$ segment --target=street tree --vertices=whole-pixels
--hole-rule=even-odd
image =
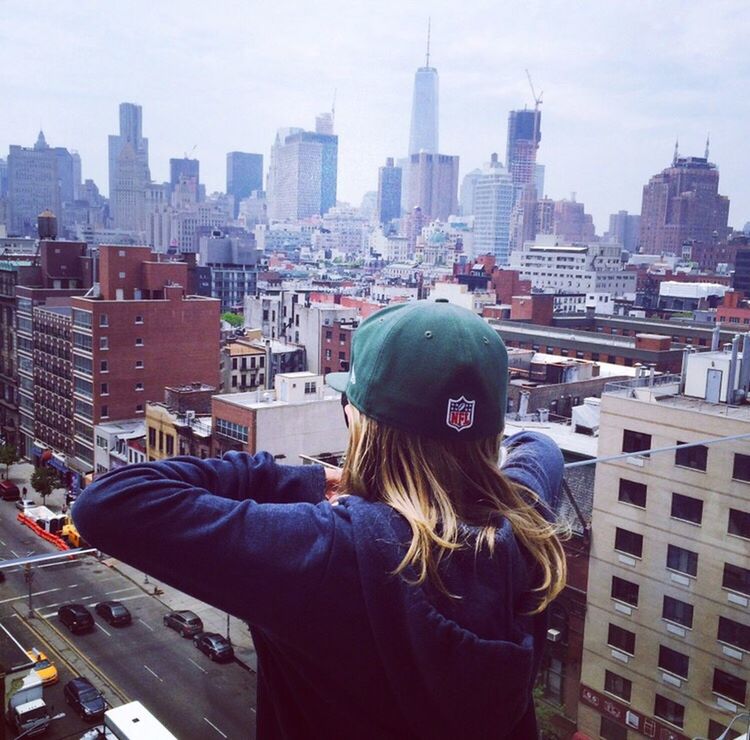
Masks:
[[[43,503],[46,501],[46,497],[50,495],[54,489],[60,486],[61,484],[58,474],[54,469],[47,467],[37,467],[31,476],[30,483],[36,492],[42,497]]]
[[[17,448],[13,445],[7,444],[0,445],[0,464],[5,465],[5,477],[9,477],[9,467],[20,460]]]

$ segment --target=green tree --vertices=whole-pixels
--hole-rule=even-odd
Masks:
[[[47,467],[39,467],[34,470],[30,480],[31,485],[37,493],[41,496],[44,504],[46,497],[52,493],[55,488],[59,487],[61,483],[57,473],[54,469]]]
[[[555,718],[564,716],[561,710],[553,706],[550,702],[546,700],[543,685],[537,684],[533,691],[533,698],[536,710],[537,722],[539,730],[540,736],[543,740],[559,740],[558,728],[556,727]]]
[[[4,444],[0,446],[0,464],[5,465],[6,466],[5,477],[9,477],[9,467],[20,460],[17,448],[14,445]]]
[[[231,312],[226,312],[221,315],[221,319],[236,328],[240,328],[243,325],[244,321],[242,316]]]

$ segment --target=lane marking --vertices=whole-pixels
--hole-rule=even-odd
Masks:
[[[10,551],[16,558],[20,558],[20,557],[16,551],[12,549]]]
[[[110,595],[119,593],[136,589],[139,588],[136,586],[130,586],[128,587],[122,588],[107,592],[105,592],[105,595]]]
[[[159,676],[148,666],[144,664],[144,668],[160,681],[163,682],[163,679]]]
[[[4,541],[0,540],[0,545],[5,546],[6,546],[6,543]]]
[[[142,619],[140,618],[138,618],[138,622],[139,621],[152,632],[154,631],[154,628],[152,627]]]
[[[205,717],[202,718],[218,733],[224,738],[228,738],[228,736],[224,733],[215,725],[209,720]]]
[[[189,661],[200,670],[205,674],[207,674],[207,670],[205,670],[205,669],[190,658],[188,658]]]
[[[146,594],[140,593],[130,596],[122,597],[117,600],[120,601],[124,601],[131,600],[139,598],[144,598],[150,595],[151,594]]]
[[[255,708],[251,707],[250,706],[251,711],[255,714],[257,713]]]
[[[69,588],[76,588],[81,584],[72,584],[67,587]]]
[[[46,594],[55,592],[61,590],[61,587],[57,587],[55,588],[49,589],[37,592],[32,592],[32,597]],[[2,600],[0,600],[0,604],[8,603],[19,600],[28,598],[28,594],[25,595],[13,597]]]
[[[110,637],[111,637],[111,633],[108,631],[97,622],[98,623],[95,623],[97,627]]]

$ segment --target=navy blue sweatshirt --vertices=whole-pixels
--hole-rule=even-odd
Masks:
[[[444,560],[440,569],[446,585],[460,600],[445,598],[427,583],[416,587],[391,574],[403,558],[412,534],[406,521],[387,505],[350,496],[333,505],[324,499],[325,479],[321,466],[278,466],[269,454],[228,453],[221,459],[178,458],[117,469],[95,481],[77,498],[72,515],[83,538],[98,548],[191,595],[249,622],[258,655],[258,736],[264,738],[388,739],[425,738],[537,738],[531,693],[545,639],[546,615],[524,616],[522,605],[532,582],[530,559],[518,544],[507,521],[498,528],[494,556],[465,547]],[[563,466],[559,448],[545,436],[524,431],[506,440],[505,474],[539,494],[554,516],[558,506]]]

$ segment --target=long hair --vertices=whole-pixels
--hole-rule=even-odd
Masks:
[[[535,493],[510,481],[498,466],[501,435],[474,441],[446,441],[410,434],[377,422],[350,406],[350,436],[339,490],[373,501],[383,501],[403,516],[411,527],[412,537],[405,556],[393,574],[400,574],[411,566],[418,574],[413,583],[420,585],[427,579],[444,594],[450,596],[440,577],[439,566],[441,559],[452,551],[469,546],[465,524],[477,533],[472,543],[477,552],[485,546],[491,555],[494,551],[496,530],[504,518],[508,520],[518,541],[533,558],[538,576],[531,590],[537,603],[531,614],[541,612],[565,586],[566,562],[560,539],[564,529],[547,521],[538,509],[544,506]]]

